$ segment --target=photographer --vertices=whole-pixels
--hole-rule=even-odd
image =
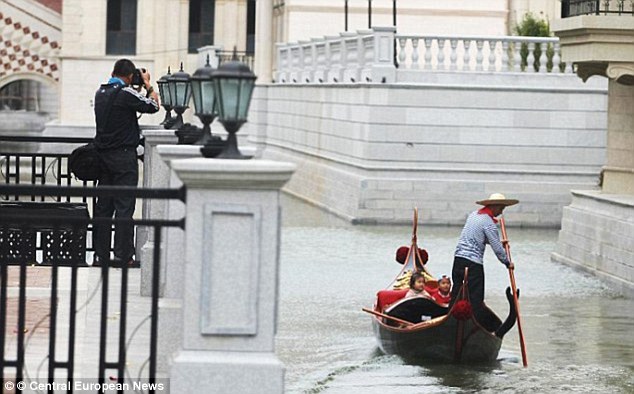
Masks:
[[[138,70],[132,61],[120,58],[114,65],[110,80],[100,86],[95,95],[95,103],[96,131],[95,144],[102,162],[102,174],[98,181],[98,186],[138,186],[138,167],[136,149],[140,139],[140,131],[136,113],[155,113],[159,111],[159,97],[150,84],[150,74],[144,69]],[[135,208],[135,199],[131,197],[98,197],[93,217],[120,218],[132,218]],[[125,263],[130,262],[134,254],[134,226],[130,224],[119,224],[115,226],[114,261]],[[93,244],[95,251],[95,261],[110,260],[111,225],[94,225],[93,236]],[[141,95],[133,85],[143,85],[148,96]]]

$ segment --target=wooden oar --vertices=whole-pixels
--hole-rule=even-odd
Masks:
[[[362,308],[363,311],[374,315],[380,317],[384,318],[389,319],[398,323],[408,326],[414,325],[414,323],[404,320],[387,315],[376,311],[365,308]]]
[[[523,367],[528,367],[526,349],[522,327],[516,286],[514,274],[514,270],[509,268],[509,273],[515,309],[516,309],[517,321],[519,336],[519,338],[522,355]],[[509,262],[512,262],[510,248],[507,235],[504,218],[502,216],[500,219],[500,223],[502,234],[502,240]]]

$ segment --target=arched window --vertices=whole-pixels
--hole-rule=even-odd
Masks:
[[[106,54],[121,55],[131,55],[136,54],[136,36],[137,14],[137,0],[108,0],[107,7],[107,25],[106,48]]]
[[[196,53],[198,48],[208,45],[213,45],[214,41],[215,0],[190,0],[189,11],[189,29],[188,52],[191,53]]]
[[[8,84],[1,89],[0,90],[0,110],[15,110],[40,111],[38,98],[39,86],[37,82],[29,80],[20,80]]]

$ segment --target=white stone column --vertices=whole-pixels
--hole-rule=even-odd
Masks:
[[[282,393],[284,389],[283,377],[284,369],[274,352],[278,294],[280,217],[280,188],[289,180],[295,169],[294,164],[261,160],[184,159],[171,161],[172,168],[187,187],[185,254],[183,265],[187,285],[183,297],[183,343],[173,362],[170,374],[172,390],[177,393],[200,392],[202,386],[207,393]]]
[[[273,24],[273,0],[257,0],[256,5],[256,23],[255,46],[254,72],[258,77],[258,83],[263,84],[271,82],[273,65],[272,64],[274,47],[272,26]]]
[[[603,183],[602,192],[610,194],[623,194],[634,195],[634,86],[621,84],[610,78],[608,93],[608,131],[607,162],[603,169]]]
[[[169,169],[160,157],[156,149],[157,144],[174,144],[178,141],[173,130],[168,130],[156,128],[142,130],[145,137],[145,146],[143,168],[143,188],[168,188],[169,178]],[[153,236],[153,229],[146,227],[138,227],[136,237],[136,258],[141,261],[141,295],[151,297],[152,285],[152,262],[154,245]],[[166,217],[167,200],[143,199],[142,208],[142,217],[146,219],[158,219]],[[163,291],[164,278],[161,278],[161,295]]]

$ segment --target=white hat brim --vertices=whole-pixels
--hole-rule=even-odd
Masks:
[[[484,200],[476,201],[476,204],[483,205],[483,206],[492,205],[499,205],[510,206],[515,205],[519,203],[519,200],[515,199],[488,199]]]

